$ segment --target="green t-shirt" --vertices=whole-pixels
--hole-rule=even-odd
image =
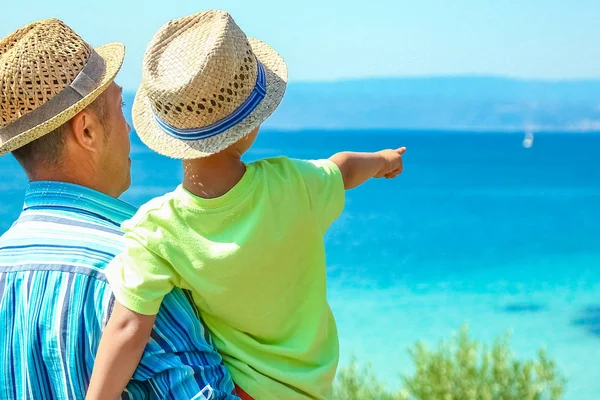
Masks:
[[[126,249],[109,267],[107,275],[118,301],[135,312],[151,315],[158,312],[162,299],[174,286],[190,290],[204,320],[236,383],[256,399],[330,398],[339,352],[337,328],[326,297],[326,281],[324,233],[343,210],[345,194],[342,173],[332,161],[300,161],[281,157],[250,163],[241,181],[225,195],[214,199],[204,199],[193,195],[181,187],[144,205],[134,217],[123,224]]]

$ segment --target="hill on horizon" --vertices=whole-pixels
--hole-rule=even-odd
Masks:
[[[391,129],[508,131],[523,130],[546,131],[600,131],[600,80],[568,80],[564,81],[534,80],[480,76],[456,76],[449,77],[374,78],[325,82],[293,82],[288,85],[287,92],[279,108],[265,124],[265,128],[290,130],[309,129]],[[128,92],[126,101],[130,107],[134,95]]]

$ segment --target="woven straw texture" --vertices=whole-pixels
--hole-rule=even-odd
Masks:
[[[61,21],[57,19],[48,19],[33,23],[16,31],[0,40],[0,128],[5,127],[43,105],[72,83],[75,78],[84,67],[92,51],[92,47]],[[105,60],[105,74],[96,88],[75,104],[63,110],[59,110],[52,116],[33,128],[9,137],[0,137],[0,155],[14,150],[27,144],[52,131],[68,121],[90,104],[110,85],[122,65],[125,50],[121,43],[110,43],[94,50]]]
[[[287,67],[281,56],[265,43],[255,39],[248,39],[229,14],[222,11],[211,10],[168,22],[155,34],[146,51],[143,64],[143,79],[133,106],[133,122],[138,135],[147,146],[159,153],[173,158],[182,159],[202,158],[219,152],[241,139],[266,120],[277,107],[283,97],[287,82]],[[257,75],[257,58],[265,68],[267,94],[253,112],[235,126],[211,138],[193,141],[180,140],[165,133],[156,122],[155,115],[168,124],[180,129],[201,128],[215,123],[228,116],[246,100],[255,86]]]

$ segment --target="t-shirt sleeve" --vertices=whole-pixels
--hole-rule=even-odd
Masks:
[[[172,266],[163,258],[149,248],[143,235],[144,229],[127,229],[124,224],[123,228],[126,232],[124,238],[125,250],[110,263],[106,270],[106,276],[116,299],[125,307],[135,312],[146,315],[153,315],[157,314],[163,299],[175,286],[180,286],[180,278]]]
[[[336,164],[329,160],[316,160],[312,161],[294,160],[296,166],[299,170],[303,178],[309,197],[311,209],[317,219],[322,231],[325,232],[335,220],[339,217],[343,210],[345,202],[345,192],[342,174]]]

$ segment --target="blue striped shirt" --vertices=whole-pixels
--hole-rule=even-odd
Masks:
[[[76,185],[56,182],[33,182],[27,190],[23,212],[15,223],[0,239],[0,399],[84,399],[102,331],[111,312],[114,299],[103,272],[104,268],[122,248],[120,224],[136,212],[134,207],[96,191]],[[151,338],[132,380],[123,394],[123,398],[134,399],[235,399],[232,380],[190,300],[189,293],[175,289],[163,302]]]

